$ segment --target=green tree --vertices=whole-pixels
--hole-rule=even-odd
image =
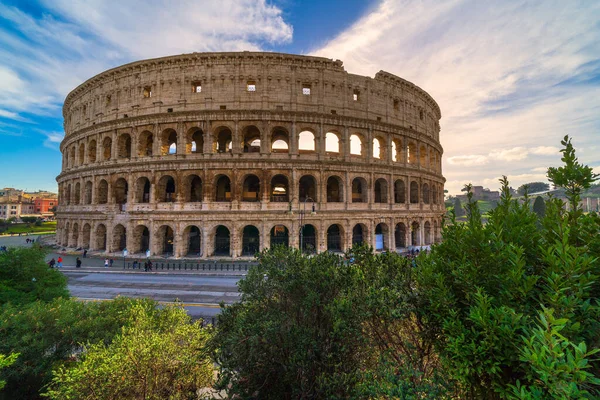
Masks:
[[[192,322],[183,307],[169,307],[156,311],[135,304],[131,311],[131,320],[109,344],[98,343],[85,346],[81,361],[70,367],[62,366],[58,368],[45,396],[56,400],[71,399],[105,400],[112,399],[165,399],[180,400],[197,398],[197,391],[211,385],[213,378],[213,367],[205,348],[211,332],[207,329],[203,329],[200,321]]]
[[[550,185],[548,183],[540,182],[531,182],[522,185],[518,187],[517,192],[520,195],[525,195],[525,193],[535,193],[540,192],[547,191],[550,189]]]
[[[540,219],[544,217],[545,213],[545,208],[546,208],[544,200],[541,196],[537,196],[533,204],[533,211],[537,214]]]
[[[2,354],[0,354],[0,370],[11,365],[15,362],[18,357],[19,353],[13,353],[12,355],[6,356]],[[2,380],[0,380],[0,390],[2,390],[6,384],[6,382]]]
[[[11,248],[6,252],[0,253],[0,305],[10,302],[14,304],[24,304],[39,300],[46,302],[58,297],[69,297],[66,277],[56,270],[49,268],[44,259],[45,251],[38,245],[31,248]]]

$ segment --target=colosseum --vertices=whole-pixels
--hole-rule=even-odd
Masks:
[[[346,73],[342,61],[318,57],[262,52],[237,52],[233,53],[194,53],[133,62],[101,73],[75,88],[66,98],[63,109],[65,137],[60,146],[63,155],[62,172],[58,177],[59,197],[57,241],[61,246],[110,253],[128,252],[129,256],[186,258],[245,257],[276,244],[290,245],[308,252],[345,251],[355,243],[366,242],[378,251],[399,250],[440,241],[444,181],[441,170],[440,109],[432,97],[414,84],[381,70],[374,78]]]

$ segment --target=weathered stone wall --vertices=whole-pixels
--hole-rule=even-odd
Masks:
[[[432,243],[439,240],[443,202],[442,149],[439,142],[439,107],[428,94],[411,83],[382,71],[374,79],[345,73],[340,61],[294,55],[245,53],[198,53],[137,62],[110,70],[88,80],[68,95],[63,109],[66,136],[61,145],[64,169],[59,176],[58,242],[64,245],[116,252],[126,246],[133,254],[149,249],[152,254],[173,253],[178,257],[194,254],[206,257],[221,249],[235,258],[254,246],[264,248],[281,239],[286,226],[289,245],[299,247],[300,225],[313,225],[316,250],[346,249],[355,241],[366,241],[375,246],[378,234],[387,249]],[[351,140],[361,139],[362,154],[352,154]],[[326,137],[340,142],[338,152],[326,148]],[[223,227],[229,231],[229,249],[224,247]],[[247,225],[257,227],[258,237],[253,236]],[[312,136],[315,145],[307,147],[307,137]],[[271,240],[271,229],[280,233]],[[254,83],[255,91],[247,90]]]

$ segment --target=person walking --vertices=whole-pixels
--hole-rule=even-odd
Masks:
[[[81,268],[82,261],[81,260],[78,256],[76,259],[76,268]]]
[[[57,268],[62,268],[63,265],[62,264],[63,260],[61,256],[59,256],[57,260]]]
[[[83,254],[83,258],[86,258],[87,256],[87,251],[88,253],[87,249],[84,249]]]
[[[48,263],[48,264],[50,268],[54,268],[54,267],[56,263],[55,259],[53,257]]]
[[[111,258],[109,261],[109,267],[112,267],[114,262],[114,259]]]
[[[105,258],[104,263],[104,267],[107,268],[108,268],[109,264],[109,262],[108,258]]]

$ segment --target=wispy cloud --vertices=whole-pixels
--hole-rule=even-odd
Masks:
[[[546,165],[559,157],[556,146],[565,134],[572,135],[576,148],[589,148],[596,142],[600,126],[600,2],[567,2],[556,0],[485,2],[474,0],[438,0],[406,1],[383,0],[378,8],[313,53],[317,55],[342,59],[346,68],[352,72],[371,75],[382,69],[406,78],[428,91],[439,102],[442,112],[442,129],[441,138],[445,153],[444,175],[448,178],[447,186],[451,192],[459,190],[462,185],[452,186],[453,181],[487,182],[497,188],[496,178],[504,173],[518,180],[527,177],[523,172]],[[580,151],[582,161],[592,163],[600,162],[597,152]]]
[[[61,141],[62,141],[64,137],[64,133],[62,132],[50,132],[40,131],[46,138],[43,143],[44,147],[46,147],[52,149],[58,149]]]

